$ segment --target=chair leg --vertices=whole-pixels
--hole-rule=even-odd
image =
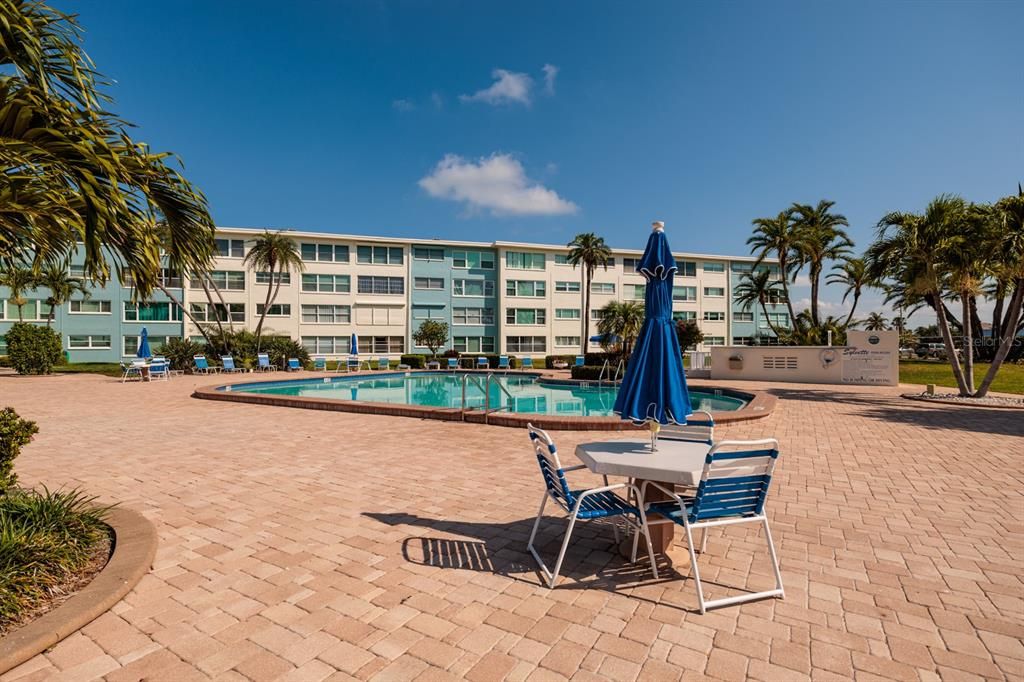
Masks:
[[[690,556],[692,572],[696,586],[699,608],[702,615],[706,612],[702,586],[700,579],[696,553],[695,551],[692,533],[689,524],[685,524],[684,527],[687,535],[688,549]]]
[[[646,542],[654,578],[659,580],[659,574],[648,525],[645,512],[642,504],[638,508],[640,519],[640,528],[644,536]],[[636,557],[636,543],[640,533],[634,538],[633,560],[635,561]]]
[[[767,515],[763,516],[763,523],[774,573],[776,578],[777,588],[781,593],[780,597],[784,598],[784,591],[780,569],[776,552],[770,530]]]
[[[570,516],[569,522],[554,569],[551,576],[549,588],[553,589],[555,585],[571,536],[575,523],[577,519],[578,509],[574,508]]]
[[[528,543],[528,549],[533,550],[533,544],[543,513],[545,507],[549,497],[546,491],[542,498],[542,500],[539,509]]]
[[[703,555],[706,551],[708,530],[706,527],[702,528],[701,535],[700,554]]]

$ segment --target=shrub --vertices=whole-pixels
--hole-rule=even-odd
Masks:
[[[18,456],[22,447],[30,442],[38,431],[38,427],[35,422],[23,419],[12,408],[8,407],[0,411],[0,496],[16,484],[17,478],[13,468],[14,459]]]
[[[426,356],[419,354],[404,354],[400,356],[400,363],[408,366],[413,369],[423,369],[426,365]]]
[[[437,320],[425,320],[413,334],[412,339],[416,345],[430,349],[432,356],[436,357],[437,351],[448,342],[448,323]]]
[[[51,374],[54,366],[63,360],[60,334],[48,327],[34,325],[17,321],[5,334],[11,366],[20,374]]]
[[[675,329],[681,351],[685,353],[688,348],[695,347],[703,341],[705,336],[694,320],[680,320],[676,322]]]
[[[189,370],[193,365],[194,355],[205,354],[205,346],[194,342],[188,339],[182,339],[172,338],[156,350],[156,355],[165,357],[173,370]]]
[[[304,367],[310,366],[311,360],[309,353],[301,343],[287,336],[264,336],[261,343],[261,351],[268,354],[270,362],[279,367],[286,367],[288,358],[297,358]],[[253,350],[253,355],[250,360],[255,363],[255,350]]]

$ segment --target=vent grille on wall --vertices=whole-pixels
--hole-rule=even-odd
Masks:
[[[796,356],[774,356],[768,355],[763,357],[763,369],[786,370],[794,370],[798,369],[798,362]]]

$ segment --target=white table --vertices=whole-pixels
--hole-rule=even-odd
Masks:
[[[634,478],[636,486],[641,487],[646,480],[660,483],[671,490],[674,485],[695,486],[700,482],[706,456],[710,449],[709,444],[689,441],[659,440],[657,451],[651,451],[650,440],[629,439],[584,443],[577,446],[575,455],[592,471],[599,474]],[[651,541],[655,552],[668,555],[674,536],[674,523],[650,525]],[[670,499],[653,486],[647,486],[647,502],[660,501]],[[628,557],[631,543],[627,541],[622,547]]]

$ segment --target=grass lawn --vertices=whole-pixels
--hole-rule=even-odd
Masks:
[[[123,371],[119,363],[109,363],[95,362],[93,363],[74,363],[55,366],[54,371],[60,373],[94,373],[118,378],[122,376]]]
[[[900,362],[900,382],[916,384],[935,384],[939,386],[956,388],[956,382],[953,375],[951,366],[946,362],[912,360]],[[1000,368],[991,387],[992,391],[1009,393],[1024,394],[1024,365],[1004,363]],[[979,386],[990,366],[986,364],[975,364],[975,387]]]

